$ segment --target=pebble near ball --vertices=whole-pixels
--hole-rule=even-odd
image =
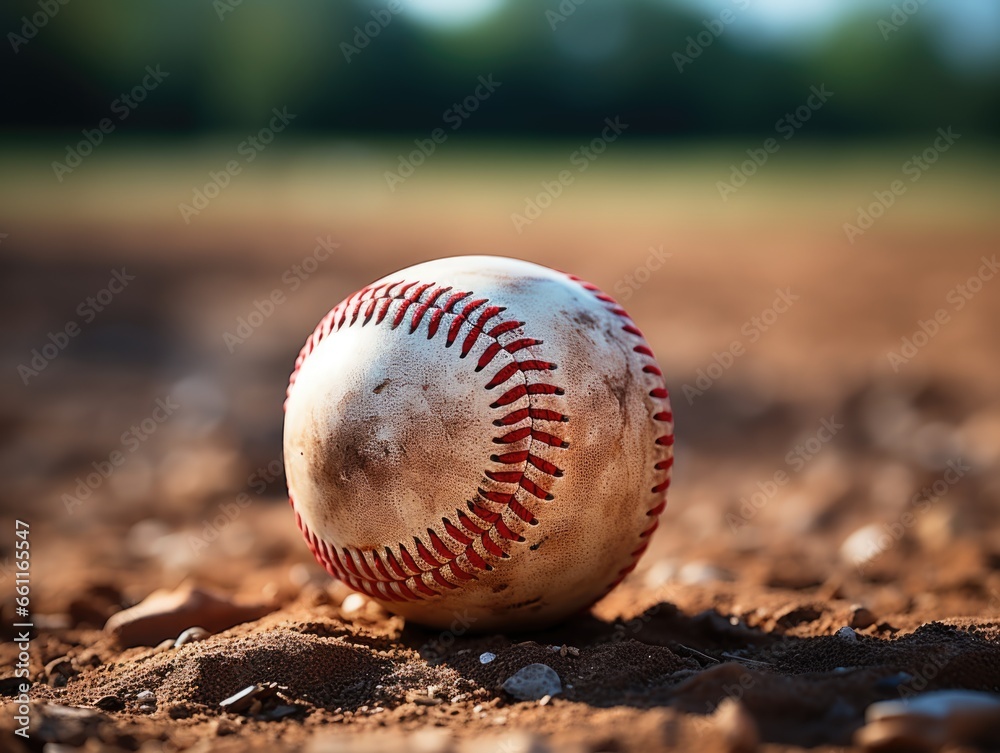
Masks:
[[[639,328],[613,299],[581,279],[521,260],[483,256],[440,259],[401,270],[352,294],[323,317],[297,358],[285,402],[284,451],[290,502],[313,556],[334,576],[404,617],[428,626],[445,627],[461,614],[475,631],[545,627],[595,603],[631,571],[646,548],[665,506],[672,465],[673,420],[663,376]]]

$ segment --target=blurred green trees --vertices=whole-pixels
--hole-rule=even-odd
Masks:
[[[0,9],[0,28],[4,33],[2,97],[5,130],[82,129],[107,116],[110,103],[139,82],[147,65],[161,65],[170,78],[134,115],[129,130],[168,133],[259,127],[273,107],[287,107],[298,116],[298,130],[363,134],[425,132],[442,125],[442,113],[474,91],[478,76],[490,74],[503,83],[494,101],[462,125],[472,133],[537,136],[591,133],[607,115],[617,115],[630,125],[630,134],[706,136],[773,133],[777,119],[805,102],[810,86],[823,84],[835,94],[810,129],[810,135],[868,135],[925,133],[949,124],[985,135],[1000,133],[1000,69],[996,62],[973,67],[952,64],[934,39],[935,15],[923,8],[890,34],[878,22],[890,16],[891,4],[874,4],[810,39],[779,45],[738,33],[719,18],[721,6],[738,16],[750,0],[735,0],[701,14],[665,0],[510,0],[482,23],[464,28],[437,28],[419,23],[393,3],[239,0],[8,0]]]

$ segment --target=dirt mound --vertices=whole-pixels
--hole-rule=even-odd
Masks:
[[[104,664],[91,653],[89,668],[80,662],[93,633],[67,631],[68,661],[78,667],[63,687],[36,685],[32,698],[66,705],[106,709],[97,726],[116,729],[116,721],[136,728],[130,734],[150,733],[163,718],[198,735],[249,724],[259,725],[266,740],[279,726],[266,709],[231,711],[219,703],[248,686],[276,686],[300,733],[330,722],[349,723],[361,729],[461,718],[470,720],[458,734],[472,736],[492,727],[519,728],[560,727],[561,707],[631,708],[637,713],[659,707],[688,713],[682,725],[714,725],[714,712],[725,699],[737,700],[766,741],[808,746],[849,744],[870,704],[941,688],[1000,691],[1000,623],[928,623],[911,632],[843,627],[834,635],[803,637],[762,631],[712,610],[689,617],[669,603],[656,605],[635,635],[622,638],[623,623],[586,618],[577,645],[551,642],[574,632],[572,625],[516,640],[506,636],[459,636],[406,627],[396,618],[373,619],[377,609],[355,622],[345,619],[336,605],[297,602],[264,619],[180,648],[132,649]],[[563,691],[546,704],[515,701],[500,685],[523,666],[545,664],[558,674]],[[809,611],[809,601],[785,598],[783,611]]]

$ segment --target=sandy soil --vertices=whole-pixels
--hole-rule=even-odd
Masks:
[[[751,750],[756,739],[769,750],[850,748],[870,703],[937,688],[1000,691],[1000,339],[1000,277],[984,280],[1000,231],[983,217],[922,213],[916,202],[850,246],[839,226],[850,214],[849,190],[831,205],[774,202],[763,215],[655,213],[648,195],[624,215],[579,213],[592,198],[582,191],[520,236],[504,220],[519,204],[451,192],[447,212],[421,216],[431,198],[399,198],[394,224],[339,209],[292,214],[285,206],[236,222],[224,207],[193,229],[148,217],[113,221],[66,205],[67,223],[14,214],[5,218],[0,292],[6,389],[0,394],[2,617],[0,750],[41,750],[46,741],[86,746],[87,750],[259,750],[590,751]],[[677,421],[676,476],[660,528],[638,570],[590,613],[544,633],[478,635],[461,622],[441,634],[414,627],[349,594],[313,563],[288,510],[281,471],[281,401],[294,356],[316,320],[347,293],[394,268],[458,251],[508,253],[577,272],[620,298],[647,335],[667,374]],[[103,629],[108,618],[160,589],[199,587],[252,607],[253,620],[231,626],[200,608],[155,624],[136,641]],[[32,739],[11,736],[15,725],[14,534],[16,519],[30,523],[33,633],[30,663]],[[515,700],[499,686],[522,666],[545,662],[559,674],[564,691],[545,702]],[[244,342],[228,345],[224,337],[275,288],[287,298]],[[933,337],[895,365],[888,358],[942,309],[946,317]],[[80,329],[50,363],[31,367],[31,354],[74,321]],[[249,709],[224,711],[220,702],[251,684],[268,685]],[[215,617],[212,636],[175,648],[161,642]],[[89,303],[123,269],[135,278],[99,310]],[[339,251],[302,277],[317,241],[330,235]],[[797,297],[787,314],[767,314],[780,290]],[[736,341],[744,348],[731,362],[723,355]],[[87,479],[111,461],[113,473]]]

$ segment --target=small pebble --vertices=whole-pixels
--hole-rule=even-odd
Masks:
[[[351,593],[345,597],[341,605],[341,614],[348,615],[354,614],[360,611],[365,607],[367,600],[363,595],[356,593]]]
[[[485,652],[480,655],[479,660],[481,664],[488,664],[496,659],[496,655],[490,652]]]
[[[914,679],[914,676],[906,672],[900,672],[881,679],[875,684],[875,688],[880,691],[891,692],[897,691],[900,686]]]
[[[100,709],[106,711],[118,711],[124,709],[124,703],[117,696],[111,695],[107,695],[102,697],[95,702],[95,706]]]
[[[1000,742],[1000,695],[978,691],[958,690],[929,691],[908,699],[878,702],[869,706],[866,711],[866,725],[855,733],[855,742],[867,750],[937,751],[943,748],[956,749],[966,745],[989,746]]]
[[[669,582],[676,576],[678,566],[673,560],[662,560],[654,563],[647,571],[644,577],[644,582],[647,588],[654,589],[660,588]]]
[[[215,734],[218,736],[228,736],[236,733],[235,727],[226,720],[218,719],[215,723]]]
[[[241,712],[250,708],[255,698],[263,690],[257,685],[250,685],[222,701],[219,705],[223,711],[236,712]]]
[[[679,583],[686,585],[695,585],[711,583],[722,581],[733,581],[736,577],[730,572],[707,562],[697,561],[685,563],[678,571],[676,578]]]
[[[152,712],[156,710],[156,706],[151,704],[144,704],[139,707],[139,712]]]
[[[850,627],[857,629],[864,629],[876,623],[876,618],[872,612],[863,606],[859,605],[853,605],[850,620]]]
[[[561,657],[566,657],[567,655],[571,655],[577,657],[579,656],[579,649],[564,644],[560,646],[553,645],[549,647],[552,652],[559,653]]]
[[[434,697],[424,696],[416,696],[412,698],[412,702],[418,705],[429,706],[436,706],[442,704],[442,699]]]
[[[555,695],[562,692],[562,685],[559,676],[552,668],[545,664],[535,663],[526,666],[510,677],[501,685],[502,689],[512,696],[520,700],[539,700],[547,695]]]
[[[964,716],[968,718],[979,716],[983,719],[1000,720],[1000,695],[978,691],[964,690],[942,690],[927,692],[904,700],[880,702],[870,705],[866,711],[866,720],[870,722],[890,719],[919,717],[946,720],[952,717]]]
[[[845,626],[837,630],[836,636],[841,639],[850,642],[857,642],[857,635],[851,627]]]
[[[68,656],[63,656],[52,660],[45,665],[44,671],[47,676],[58,674],[65,676],[76,673]]]
[[[176,704],[168,707],[167,710],[168,715],[173,719],[181,719],[188,718],[193,715],[193,710],[185,704]]]
[[[759,733],[756,722],[743,703],[727,696],[718,706],[713,715],[714,725],[721,732],[725,742],[725,750],[729,753],[750,753],[756,750],[759,744]]]
[[[872,523],[857,529],[845,539],[840,548],[841,557],[851,565],[861,568],[882,553],[881,542],[884,532],[880,525]]]
[[[288,579],[296,587],[301,588],[308,584],[311,579],[310,570],[304,564],[298,563],[290,567],[288,574]]]
[[[194,626],[183,631],[173,643],[173,648],[178,648],[188,643],[202,641],[211,636],[210,632],[199,626]]]
[[[258,619],[271,612],[277,607],[273,604],[253,604],[237,603],[224,596],[187,584],[176,589],[155,591],[134,606],[111,615],[103,629],[123,647],[155,646],[162,641],[171,649],[177,635],[187,627],[193,625],[200,625],[211,631],[218,632],[238,624]]]
[[[148,690],[144,690],[139,692],[136,696],[136,700],[141,701],[151,701],[155,702],[155,695],[152,691]]]

